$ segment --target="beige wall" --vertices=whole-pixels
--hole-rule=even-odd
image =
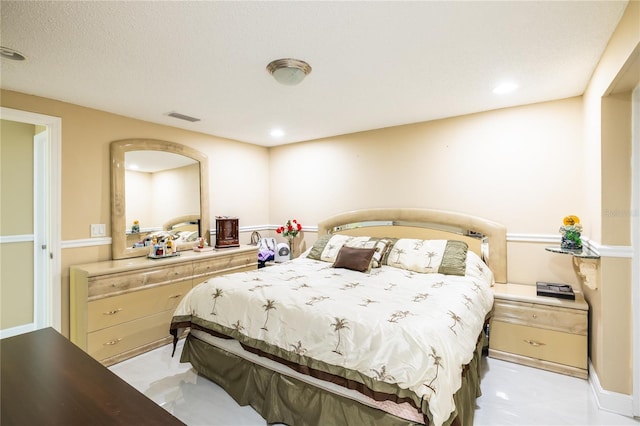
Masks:
[[[563,217],[569,214],[583,215],[585,208],[583,188],[582,98],[571,98],[563,100],[500,110],[441,120],[335,137],[273,148],[271,152],[271,219],[277,223],[293,216],[304,224],[314,224],[323,218],[343,211],[374,207],[421,207],[456,211],[485,217],[506,225],[510,234],[540,234],[557,236]],[[511,281],[533,284],[538,280],[556,280],[576,284],[577,280],[568,256],[555,255],[545,252],[543,244],[512,242],[509,246],[509,276]]]
[[[569,214],[582,215],[585,206],[581,183],[584,173],[582,162],[582,98],[563,100],[348,135],[278,147],[271,149],[271,218],[280,222],[293,214],[304,223],[313,224],[328,215],[357,208],[403,206],[435,208],[465,212],[483,216],[505,224],[511,233],[532,233],[557,234],[563,217]]]
[[[0,233],[3,237],[33,234],[33,166],[34,144],[33,140],[36,130],[35,125],[4,120],[0,120]],[[7,329],[33,322],[33,242],[14,242],[0,244],[0,329]]]
[[[631,206],[631,105],[631,91],[623,93],[613,94],[602,98],[601,105],[601,193],[602,213],[600,222],[601,226],[601,243],[608,245],[623,245],[627,246],[631,244],[631,226],[629,213]]]
[[[631,196],[631,105],[630,92],[616,93],[616,85],[623,78],[629,78],[636,84],[640,83],[640,75],[627,76],[627,66],[640,53],[640,2],[631,0],[598,65],[584,94],[585,164],[588,171],[585,176],[585,187],[587,191],[587,218],[589,226],[589,235],[599,244],[617,246],[630,246]],[[623,394],[632,394],[632,377],[639,373],[633,371],[632,362],[631,259],[605,255],[600,262],[599,279],[600,287],[596,290],[586,289],[585,295],[591,307],[591,319],[590,354],[592,363],[603,389]]]
[[[61,176],[62,220],[61,239],[65,241],[90,238],[90,224],[102,223],[107,225],[107,236],[110,236],[110,174],[109,143],[115,140],[131,138],[148,138],[166,140],[187,145],[206,154],[209,160],[210,212],[213,225],[215,215],[237,216],[241,218],[240,226],[244,226],[268,223],[269,194],[254,176],[268,176],[269,156],[267,148],[146,122],[40,97],[2,90],[0,99],[3,107],[62,117],[62,161]],[[110,245],[62,250],[62,331],[68,336],[69,318],[69,265],[111,259]]]

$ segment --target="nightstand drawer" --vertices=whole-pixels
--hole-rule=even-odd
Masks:
[[[490,329],[490,349],[506,352],[528,357],[583,369],[587,369],[587,335],[565,333],[548,329],[539,328],[500,321],[494,317]]]
[[[552,330],[583,335],[587,335],[588,329],[587,312],[582,310],[563,308],[523,302],[506,300],[496,300],[493,320],[502,322]]]

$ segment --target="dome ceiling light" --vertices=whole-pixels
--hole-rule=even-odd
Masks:
[[[287,58],[285,59],[281,59],[275,60],[269,63],[266,68],[269,73],[280,83],[286,85],[297,85],[310,73],[312,69],[310,65],[302,60]]]

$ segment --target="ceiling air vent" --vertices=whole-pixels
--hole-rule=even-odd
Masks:
[[[167,114],[169,115],[168,116],[187,121],[191,122],[195,122],[200,121],[200,119],[175,112],[171,112]]]

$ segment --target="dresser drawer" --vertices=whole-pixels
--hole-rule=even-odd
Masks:
[[[124,323],[111,327],[93,332],[88,333],[88,345],[87,352],[94,358],[100,361],[148,344],[161,339],[168,337],[170,322],[173,315],[173,310],[169,310],[157,314]]]
[[[88,302],[88,325],[87,330],[91,332],[163,311],[174,310],[181,299],[191,288],[191,280],[177,284],[160,286],[142,291],[135,291],[107,298],[103,298]]]
[[[588,331],[587,311],[576,309],[572,309],[508,300],[496,300],[493,320],[533,327],[572,333],[577,334],[586,335]]]
[[[587,369],[587,335],[574,334],[498,321],[495,317],[490,326],[490,349],[501,351],[566,365],[582,369]]]
[[[143,269],[133,272],[96,276],[89,279],[88,288],[88,295],[89,299],[109,296],[113,294],[150,286],[168,284],[191,278],[193,267],[194,266],[190,263],[161,268]]]
[[[194,262],[193,273],[194,285],[214,276],[226,274],[233,272],[238,272],[253,269],[257,269],[257,256],[256,252],[252,251],[244,255],[240,255],[236,254],[232,256],[226,256],[202,261]]]

